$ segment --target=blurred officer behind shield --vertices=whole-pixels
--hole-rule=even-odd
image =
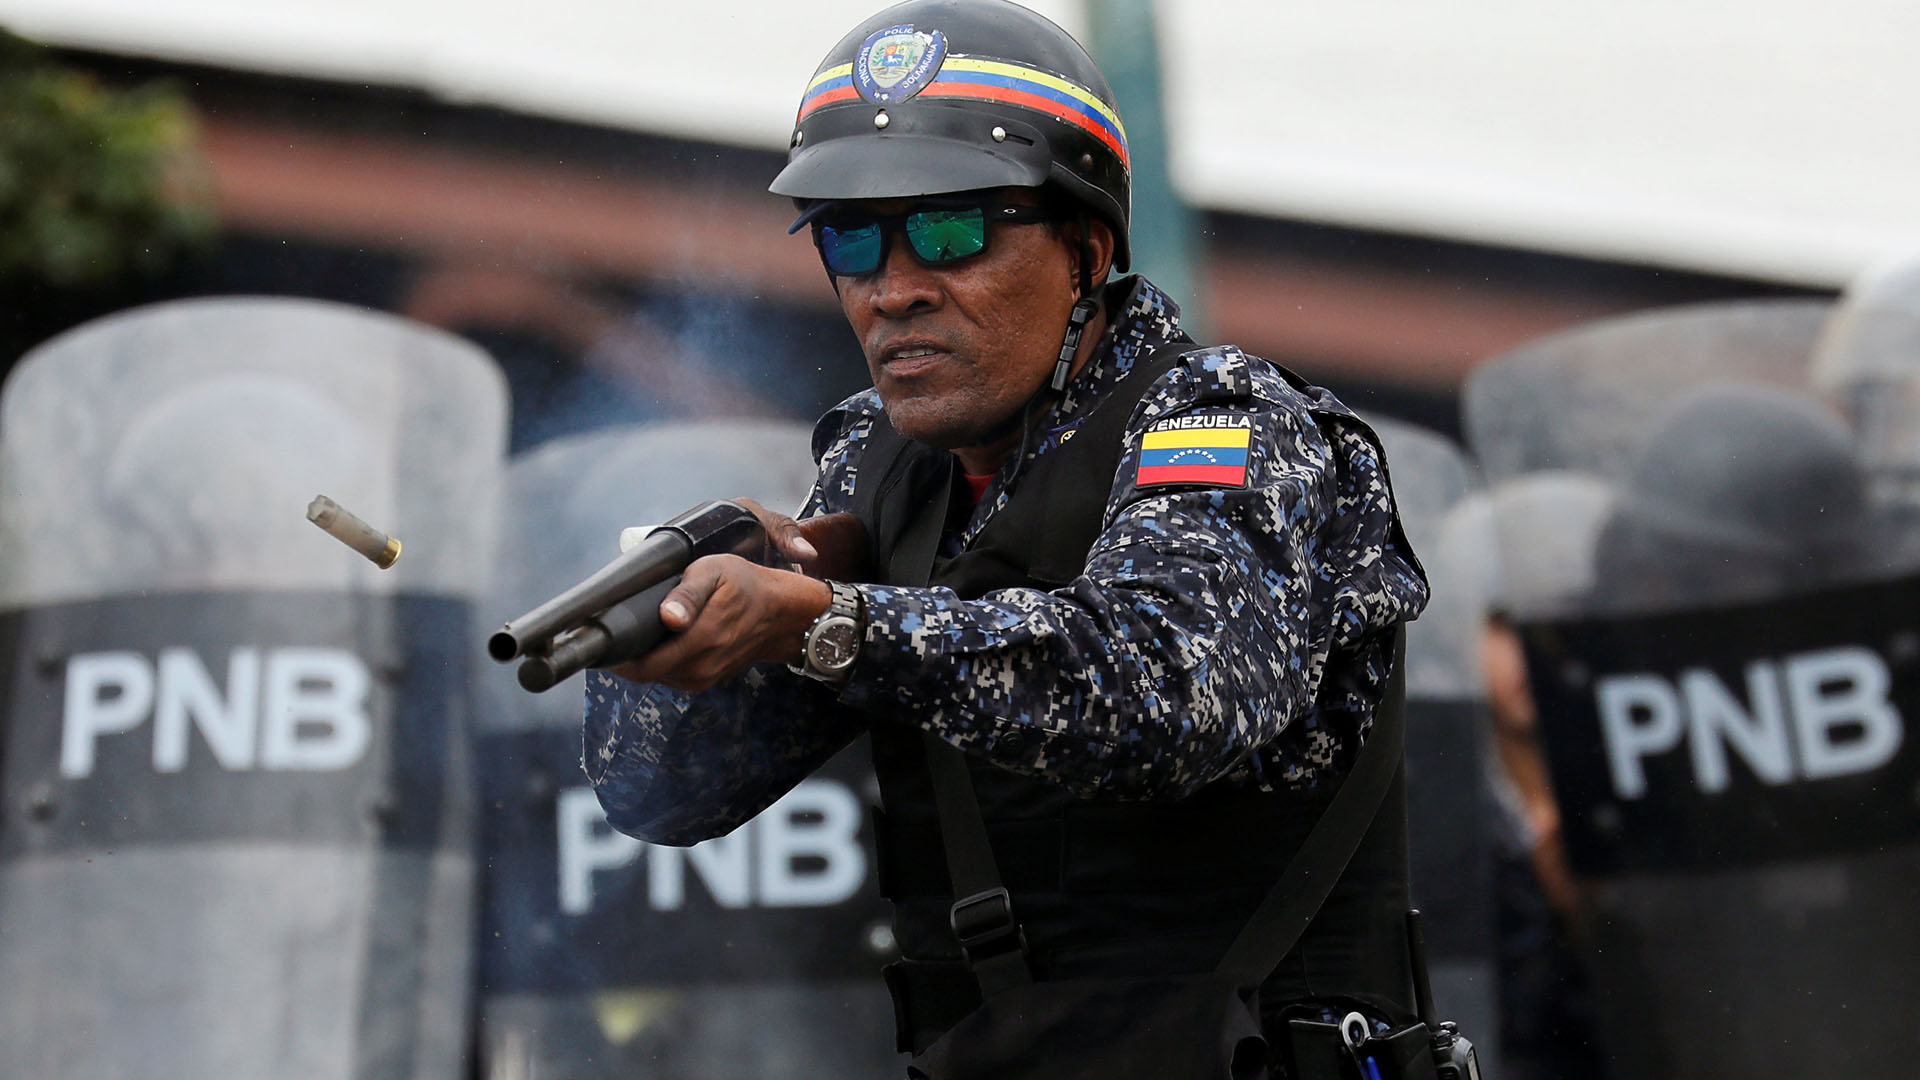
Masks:
[[[1427,581],[1401,531],[1378,438],[1334,396],[1232,346],[1198,346],[1180,328],[1176,302],[1127,269],[1130,197],[1127,142],[1104,75],[1059,27],[1004,0],[917,0],[874,15],[832,49],[803,94],[788,164],[771,186],[799,206],[875,382],[821,419],[813,440],[820,475],[799,521],[761,512],[792,572],[722,555],[697,561],[661,608],[673,636],[652,654],[589,681],[584,763],[614,826],[655,843],[689,844],[730,831],[794,786],[861,731],[871,732],[883,803],[877,842],[903,960],[889,969],[901,1044],[920,1076],[1230,1075],[1435,1075],[1411,990],[1398,712],[1385,709],[1399,628],[1425,605]],[[1289,934],[1270,916],[1252,921],[1291,863],[1332,890]],[[1325,831],[1338,857],[1294,858],[1327,806],[1353,790]]]
[[[1546,886],[1584,966],[1608,1076],[1688,1078],[1794,1074],[1907,1075],[1912,1002],[1920,990],[1913,903],[1920,890],[1920,815],[1912,798],[1920,766],[1907,725],[1920,677],[1910,618],[1920,581],[1899,559],[1908,525],[1886,515],[1845,427],[1806,393],[1807,360],[1829,305],[1796,300],[1730,302],[1628,316],[1568,330],[1481,366],[1468,383],[1468,423],[1481,459],[1585,469],[1609,492],[1578,589],[1563,575],[1526,575],[1518,555],[1565,544],[1574,514],[1568,501],[1536,498],[1502,507],[1503,593],[1514,623],[1508,666],[1550,776],[1552,806],[1536,857]],[[1523,470],[1507,484],[1545,481],[1551,473]]]

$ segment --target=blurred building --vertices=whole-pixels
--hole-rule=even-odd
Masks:
[[[431,31],[397,18],[392,54],[361,58],[348,47],[355,4],[340,4],[340,40],[319,40],[311,59],[291,60],[285,40],[234,25],[224,37],[189,3],[177,25],[117,20],[107,0],[52,9],[22,0],[0,6],[0,21],[65,44],[61,57],[115,85],[171,79],[196,106],[223,227],[218,249],[154,285],[154,296],[264,292],[335,299],[401,313],[469,336],[499,358],[513,387],[515,449],[607,423],[665,417],[769,415],[809,419],[866,378],[806,239],[783,235],[790,208],[763,190],[782,154],[740,131],[741,95],[727,82],[756,72],[714,71],[711,123],[704,125],[696,86],[680,101],[607,101],[590,110],[594,73],[540,84],[525,57],[458,54],[464,68],[424,47]],[[1344,210],[1282,176],[1275,195],[1234,197],[1226,168],[1199,175],[1183,160],[1175,179],[1208,197],[1194,272],[1209,323],[1205,333],[1287,362],[1361,406],[1453,432],[1456,388],[1472,364],[1536,336],[1596,316],[1687,301],[1825,290],[1807,275],[1727,273],[1705,257],[1689,270],[1649,247],[1638,261],[1573,254],[1595,245],[1509,230],[1526,248],[1485,242],[1500,230],[1462,226],[1439,206],[1427,227],[1393,227],[1420,217]],[[1182,12],[1169,29],[1168,67],[1187,63],[1206,15]],[[817,29],[780,64],[806,70],[825,41]],[[1284,150],[1243,126],[1237,151],[1270,158]],[[1275,216],[1288,184],[1299,190],[1300,217]],[[396,9],[420,18],[432,5],[411,2]],[[499,85],[475,83],[476,72],[497,71]],[[1169,116],[1213,115],[1188,103]],[[636,66],[658,53],[658,44],[637,49]],[[761,124],[779,126],[784,104]]]

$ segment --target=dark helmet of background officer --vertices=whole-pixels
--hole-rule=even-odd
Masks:
[[[1883,553],[1866,490],[1866,480],[1843,425],[1818,403],[1794,393],[1763,385],[1713,384],[1688,393],[1673,404],[1646,445],[1597,547],[1596,603],[1608,611],[1642,613],[1697,605],[1757,600],[1872,576]]]
[[[837,200],[911,198],[1006,187],[1044,188],[1104,221],[1115,234],[1115,269],[1125,271],[1129,260],[1130,172],[1125,136],[1108,82],[1085,50],[1062,29],[1034,12],[1004,0],[909,0],[869,17],[829,52],[804,92],[790,143],[789,162],[769,187],[807,207]]]

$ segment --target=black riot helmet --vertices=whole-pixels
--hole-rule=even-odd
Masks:
[[[771,192],[805,201],[918,197],[1005,186],[1057,189],[1107,223],[1115,234],[1115,269],[1125,271],[1129,260],[1130,171],[1126,139],[1107,80],[1083,48],[1062,29],[1040,15],[1006,0],[909,0],[871,16],[828,53],[801,98],[787,165],[770,186]]]

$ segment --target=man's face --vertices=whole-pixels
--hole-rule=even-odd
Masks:
[[[842,307],[863,349],[873,382],[896,430],[931,446],[951,450],[979,447],[1002,438],[1006,427],[1051,373],[1075,297],[1076,276],[1072,233],[1045,224],[992,224],[986,252],[954,264],[929,268],[915,260],[904,237],[895,232],[876,272],[837,279]],[[849,205],[880,214],[902,214],[912,206],[912,200],[872,200]],[[1032,206],[1036,195],[1028,189],[1006,189],[985,199]]]

